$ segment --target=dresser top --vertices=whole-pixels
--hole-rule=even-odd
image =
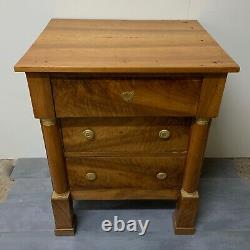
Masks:
[[[239,67],[235,62],[218,44],[198,22],[194,20],[185,20],[147,21],[109,20],[85,20],[63,19],[52,19],[38,38],[31,47],[15,66],[15,71],[20,72],[83,72],[90,73],[94,72],[107,73],[194,73],[235,72],[239,71]]]

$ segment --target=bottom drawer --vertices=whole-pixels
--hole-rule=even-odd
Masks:
[[[163,156],[157,157],[148,156],[144,157],[95,157],[73,158],[67,158],[67,167],[69,183],[71,191],[90,189],[104,189],[113,188],[124,189],[128,188],[149,189],[162,189],[166,188],[171,189],[180,189],[182,182],[182,180],[185,158],[184,156],[176,157],[167,157]]]

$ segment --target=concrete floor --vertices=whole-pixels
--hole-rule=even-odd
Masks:
[[[148,201],[134,202],[128,201],[106,202],[79,202],[75,204],[78,221],[78,230],[75,237],[55,237],[53,233],[53,218],[50,203],[51,186],[46,159],[19,159],[11,176],[15,181],[5,202],[0,204],[0,250],[48,250],[88,249],[92,250],[99,249],[134,249],[153,250],[157,249],[182,250],[203,250],[214,249],[233,250],[250,249],[250,183],[237,175],[235,166],[237,161],[230,159],[206,159],[200,187],[200,195],[201,199],[199,216],[197,222],[197,233],[192,236],[174,236],[171,216],[175,205],[169,202],[161,201]],[[102,232],[100,223],[105,219],[112,219],[115,215],[125,220],[132,219],[151,220],[146,236],[140,236],[136,233],[126,232]]]

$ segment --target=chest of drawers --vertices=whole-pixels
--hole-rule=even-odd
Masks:
[[[74,235],[76,223],[71,200],[159,199],[177,200],[177,206],[173,218],[174,227],[177,234],[192,234],[195,230],[195,220],[198,204],[198,186],[203,157],[211,119],[217,117],[228,72],[237,72],[240,68],[211,37],[197,21],[135,21],[101,20],[71,20],[53,19],[28,51],[15,66],[15,71],[26,72],[34,114],[40,120],[48,159],[53,188],[52,199],[56,235]]]

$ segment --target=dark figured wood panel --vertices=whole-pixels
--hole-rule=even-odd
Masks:
[[[65,152],[82,152],[105,153],[109,154],[118,153],[153,153],[180,152],[187,151],[191,123],[191,119],[185,118],[177,118],[173,119],[169,118],[159,118],[155,117],[139,118],[125,118],[123,117],[118,119],[116,118],[71,118],[61,119],[62,132]],[[170,133],[170,137],[167,139],[163,139],[159,137],[159,131],[167,129]],[[92,130],[95,134],[93,139],[87,139],[82,132],[87,129]]]
[[[131,20],[80,20],[52,19],[39,37],[21,60],[15,66],[15,71],[36,72],[106,72],[112,73],[117,72],[123,73],[136,72],[144,73],[153,72],[157,73],[218,72],[234,72],[239,70],[239,67],[197,21],[193,20],[162,20],[158,21],[140,20],[135,21]]]
[[[59,117],[114,116],[171,116],[195,116],[200,94],[201,82],[201,78],[191,79],[182,78],[178,79],[169,78],[163,79],[87,79],[58,79],[54,78],[52,82],[54,100],[55,104],[56,116]],[[123,93],[129,92],[132,93],[132,98],[128,101],[124,100]]]
[[[169,188],[176,189],[181,188],[183,169],[184,167],[185,157],[149,157],[146,155],[143,157],[95,157],[73,158],[66,158],[69,183],[71,191],[88,189],[113,188],[122,188],[157,189]],[[96,180],[91,181],[85,178],[87,173],[96,173]],[[167,174],[167,178],[163,180],[157,179],[156,175],[160,172],[163,172]]]

